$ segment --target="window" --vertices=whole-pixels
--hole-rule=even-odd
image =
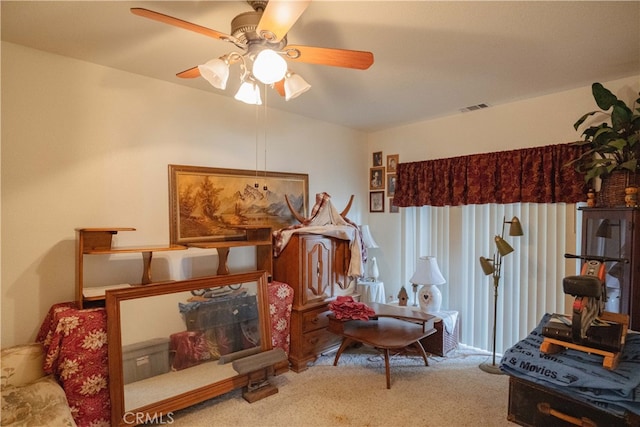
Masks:
[[[570,302],[561,289],[564,276],[575,274],[572,262],[564,260],[564,253],[576,251],[576,205],[561,203],[548,204],[532,203],[503,204],[498,204],[434,207],[424,206],[403,209],[403,257],[405,264],[402,270],[406,276],[401,279],[406,284],[415,268],[416,259],[420,256],[435,255],[447,284],[440,287],[443,295],[443,310],[459,310],[461,326],[461,343],[486,350],[492,350],[493,310],[493,282],[490,276],[484,275],[478,261],[480,256],[492,258],[495,248],[493,237],[501,234],[503,221],[517,215],[523,225],[524,235],[519,237],[508,236],[508,223],[504,237],[515,250],[503,259],[502,273],[498,288],[496,353],[501,353],[528,334],[539,322],[545,313],[567,312]]]

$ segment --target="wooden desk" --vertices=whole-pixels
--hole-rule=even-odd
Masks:
[[[334,360],[335,367],[342,353],[351,343],[358,342],[380,349],[384,354],[387,389],[390,389],[390,373],[389,358],[390,350],[401,350],[413,345],[422,356],[425,362],[425,366],[429,366],[426,353],[420,342],[420,340],[436,332],[434,325],[434,316],[421,312],[402,307],[395,307],[383,304],[371,303],[370,307],[376,312],[376,316],[368,321],[356,320],[337,320],[334,315],[329,315],[328,331],[344,337]]]

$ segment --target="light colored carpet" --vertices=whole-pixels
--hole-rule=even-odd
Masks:
[[[490,355],[467,348],[451,351],[447,357],[429,357],[429,367],[424,366],[423,358],[398,356],[391,359],[391,389],[386,389],[384,360],[366,346],[344,352],[337,366],[333,366],[334,354],[322,356],[307,370],[300,373],[288,372],[271,380],[279,389],[278,393],[251,404],[245,401],[238,390],[174,413],[173,426],[195,427],[200,426],[302,427],[347,426],[369,427],[422,426],[426,427],[473,426],[515,426],[507,420],[508,376],[488,374],[479,369],[479,364],[490,360]]]

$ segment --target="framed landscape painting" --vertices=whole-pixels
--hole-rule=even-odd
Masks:
[[[244,231],[233,227],[268,226],[276,230],[298,223],[288,207],[285,198],[287,196],[293,208],[303,217],[307,217],[308,195],[308,174],[291,173],[229,169],[176,165],[169,165],[170,243],[175,244],[183,244],[206,241],[229,240],[239,240],[245,237]]]

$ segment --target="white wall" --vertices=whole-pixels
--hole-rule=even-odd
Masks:
[[[74,300],[75,229],[81,227],[134,227],[138,231],[118,233],[117,244],[129,246],[167,244],[169,239],[168,190],[168,164],[177,164],[255,170],[255,108],[226,97],[2,42],[2,213],[1,286],[2,318],[2,347],[32,341],[51,304]],[[267,170],[309,174],[310,206],[316,193],[327,191],[339,210],[345,206],[351,194],[357,195],[349,217],[359,223],[367,211],[366,186],[366,133],[277,111],[269,111]],[[181,279],[190,271],[183,259],[204,257],[201,249],[170,253],[155,253],[152,276],[156,280]],[[129,276],[122,280],[139,281],[142,262],[137,258],[96,267],[106,275],[118,270]],[[247,263],[250,253],[238,257],[232,252],[230,262],[232,271]],[[216,262],[210,254],[200,265],[212,264],[208,274],[215,274]],[[260,169],[264,168],[260,147]]]
[[[585,113],[598,109],[591,94],[591,87],[588,85],[580,88],[489,108],[376,132],[369,135],[369,152],[383,151],[383,155],[399,154],[400,163],[452,157],[480,153],[565,143],[580,140],[580,133],[574,130],[573,123]],[[396,296],[402,285],[407,286],[411,272],[401,271],[402,261],[400,240],[402,216],[397,214],[369,214],[368,223],[380,248],[374,250],[380,268],[380,280],[384,281],[387,295]],[[630,106],[637,99],[640,88],[640,75],[602,83]],[[573,230],[567,230],[569,242],[575,241]]]
[[[255,169],[254,108],[220,96],[2,42],[2,101],[1,250],[2,347],[32,340],[50,305],[74,299],[74,229],[78,227],[120,226],[135,227],[138,231],[118,234],[119,242],[126,245],[166,244],[169,238],[167,164],[182,164],[243,169]],[[388,295],[395,295],[410,273],[400,271],[400,214],[368,214],[368,171],[373,151],[400,155],[400,162],[415,161],[568,142],[580,139],[571,126],[580,115],[595,108],[589,86],[578,89],[369,134],[273,110],[269,112],[268,170],[309,173],[310,196],[326,190],[340,210],[353,193],[357,197],[348,217],[358,223],[369,223],[380,248],[374,251]],[[215,259],[192,248],[186,252],[154,255],[153,274],[156,280],[189,276],[189,266],[200,265],[197,273],[215,272]],[[640,86],[639,75],[604,84],[625,100],[634,100]],[[232,271],[250,262],[251,254],[243,253],[241,259],[231,258]],[[118,269],[130,274],[131,265],[141,269],[137,260],[118,262]],[[111,273],[98,265],[98,275]],[[185,258],[203,260],[184,262]]]

